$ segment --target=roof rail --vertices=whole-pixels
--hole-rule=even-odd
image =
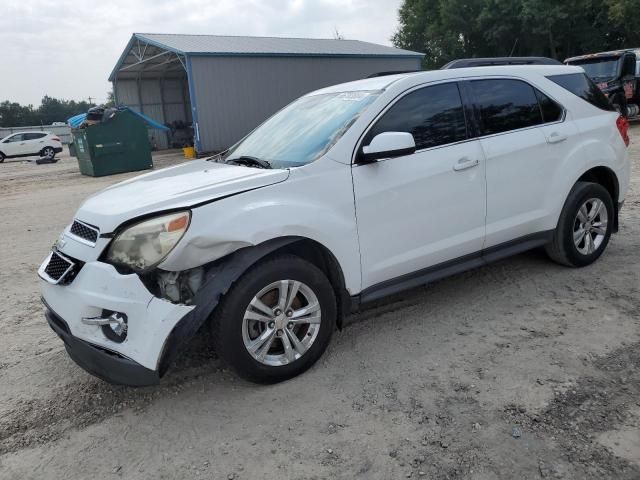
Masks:
[[[561,61],[545,57],[493,57],[489,58],[476,58],[460,59],[454,60],[441,67],[441,69],[450,69],[485,66],[516,65],[562,65]]]
[[[373,78],[398,74],[415,73],[420,72],[420,70],[408,70],[404,71],[389,71],[374,73],[367,76],[366,78]]]

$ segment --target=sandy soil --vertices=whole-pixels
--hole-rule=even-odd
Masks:
[[[613,238],[605,255],[595,265],[579,270],[559,267],[538,250],[399,295],[356,316],[357,322],[334,336],[334,341],[321,361],[305,375],[276,386],[257,386],[240,380],[222,366],[202,336],[157,387],[141,389],[116,388],[86,374],[68,358],[57,336],[45,325],[35,270],[84,197],[129,175],[95,179],[79,175],[75,161],[67,157],[54,166],[8,161],[0,166],[1,241],[0,278],[4,293],[0,308],[0,479],[99,479],[194,478],[211,479],[432,478],[511,479],[515,478],[640,479],[640,166],[640,145],[631,146],[636,174],[621,218],[621,232]],[[175,154],[156,157],[159,167],[181,161]],[[640,128],[633,128],[632,136],[640,139]]]

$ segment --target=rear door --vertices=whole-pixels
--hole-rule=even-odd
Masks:
[[[353,177],[358,229],[361,253],[363,288],[365,288],[467,255],[481,251],[484,238],[485,208],[485,185],[484,160],[479,141],[472,139],[466,124],[465,113],[457,83],[450,82],[415,89],[407,93],[387,109],[365,135],[359,147],[368,145],[375,135],[385,132],[410,132],[415,139],[417,150],[414,154],[382,160],[371,164],[353,165]]]
[[[45,141],[46,133],[38,132],[33,132],[31,133],[26,133],[23,135],[24,145],[24,154],[29,154],[33,155],[38,154],[43,149],[45,145]]]
[[[550,97],[523,80],[510,78],[492,78],[469,81],[468,85],[480,120],[481,143],[486,159],[487,197],[487,218],[485,248],[494,246],[552,229],[557,203],[550,191],[552,184],[550,180],[561,166],[568,150],[572,148],[576,133],[575,124],[566,121],[564,109]]]

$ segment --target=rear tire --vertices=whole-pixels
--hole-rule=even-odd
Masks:
[[[560,264],[572,267],[581,267],[589,265],[597,260],[602,254],[607,246],[613,229],[615,212],[613,202],[609,193],[604,187],[598,184],[589,182],[577,182],[572,189],[568,196],[562,211],[552,241],[544,248],[551,259]]]
[[[47,160],[53,162],[56,154],[55,149],[51,147],[47,147],[43,148],[40,155]]]
[[[261,262],[250,268],[232,287],[219,304],[210,320],[215,348],[220,357],[242,377],[253,382],[267,384],[280,382],[301,374],[313,365],[327,348],[336,325],[337,310],[334,290],[324,273],[314,265],[293,255],[280,255]]]

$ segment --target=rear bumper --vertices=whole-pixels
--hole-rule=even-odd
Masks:
[[[158,384],[160,378],[158,372],[144,367],[136,362],[104,349],[100,348],[73,336],[70,332],[67,322],[47,307],[45,315],[49,325],[62,340],[69,355],[78,365],[93,375],[109,383],[132,386],[146,386]]]

